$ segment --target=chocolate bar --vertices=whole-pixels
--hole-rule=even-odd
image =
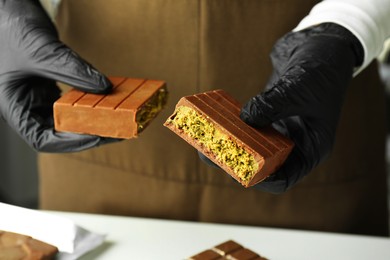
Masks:
[[[111,77],[110,80],[114,87],[111,93],[107,94],[92,94],[73,89],[63,95],[54,104],[54,123],[56,131],[69,132],[96,135],[106,137],[129,139],[137,137],[165,106],[167,98],[167,89],[164,81],[115,77]]]
[[[293,142],[270,126],[260,129],[256,129],[248,125],[239,118],[241,104],[223,90],[215,90],[181,98],[177,104],[174,112],[166,121],[164,125],[202,153],[245,187],[250,187],[262,181],[278,169],[285,160],[293,148]]]
[[[207,249],[199,253],[194,255],[186,260],[220,260],[224,259],[237,260],[268,260],[255,252],[247,248],[245,248],[240,244],[232,240],[229,240],[216,246],[210,249]]]
[[[54,246],[28,236],[16,233],[4,231],[0,231],[0,259],[18,259],[41,260],[43,259],[48,260],[54,259],[58,252],[58,248]]]

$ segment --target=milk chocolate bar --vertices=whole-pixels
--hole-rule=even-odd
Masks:
[[[0,259],[17,259],[40,260],[49,260],[54,259],[58,252],[58,248],[54,246],[28,236],[16,233],[4,231],[0,231]]]
[[[56,131],[69,132],[84,134],[89,134],[107,137],[129,139],[137,136],[157,115],[164,108],[167,98],[167,90],[165,81],[128,78],[120,77],[111,77],[110,80],[115,88],[108,94],[92,94],[73,89],[66,93],[54,103],[54,122]]]
[[[186,260],[220,260],[224,259],[237,260],[268,260],[255,252],[247,248],[245,248],[240,244],[232,240],[229,240],[216,246],[210,249],[207,249],[199,253],[194,255]]]
[[[239,118],[241,104],[223,90],[215,90],[181,98],[177,104],[174,112],[166,121],[164,125],[178,135],[224,170],[245,187],[250,187],[262,181],[278,169],[285,160],[293,148],[293,142],[270,126],[260,129],[256,129],[248,125]]]

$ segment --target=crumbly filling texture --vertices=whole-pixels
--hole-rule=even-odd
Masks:
[[[159,112],[163,109],[167,101],[168,96],[168,92],[166,88],[165,87],[160,89],[137,111],[136,120],[136,121],[138,125],[138,132],[141,132],[152,119],[156,117]]]
[[[217,160],[223,164],[231,168],[234,172],[243,182],[247,182],[251,179],[253,175],[258,169],[258,165],[253,156],[246,151],[243,147],[239,145],[230,137],[219,129],[211,122],[207,118],[188,106],[179,106],[176,110],[173,116],[167,122],[172,124],[190,137],[194,139],[215,155]]]

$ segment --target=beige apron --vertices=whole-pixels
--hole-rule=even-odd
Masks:
[[[272,47],[277,39],[295,27],[317,1],[255,0],[127,0],[119,1],[93,0],[64,0],[60,7],[57,22],[62,40],[107,75],[136,77],[166,80],[170,91],[169,104],[162,114],[136,139],[108,145],[75,154],[41,154],[39,158],[40,176],[40,207],[46,209],[215,222],[381,235],[387,234],[386,186],[384,154],[385,135],[383,87],[379,83],[374,66],[355,78],[349,91],[338,133],[336,146],[330,159],[293,189],[282,195],[273,195],[242,187],[225,173],[207,166],[200,161],[195,150],[162,125],[165,120],[172,112],[176,103],[182,96],[222,87],[243,103],[262,89],[272,71],[269,56]]]

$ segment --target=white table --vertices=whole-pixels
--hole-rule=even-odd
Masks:
[[[346,235],[329,233],[298,231],[279,229],[230,225],[188,222],[139,218],[62,212],[50,211],[50,213],[60,215],[72,220],[78,225],[93,232],[107,234],[106,243],[82,257],[82,260],[125,260],[129,259],[144,260],[181,260],[225,241],[231,239],[271,260],[335,260],[339,259],[346,260],[390,260],[390,239],[377,237]]]

